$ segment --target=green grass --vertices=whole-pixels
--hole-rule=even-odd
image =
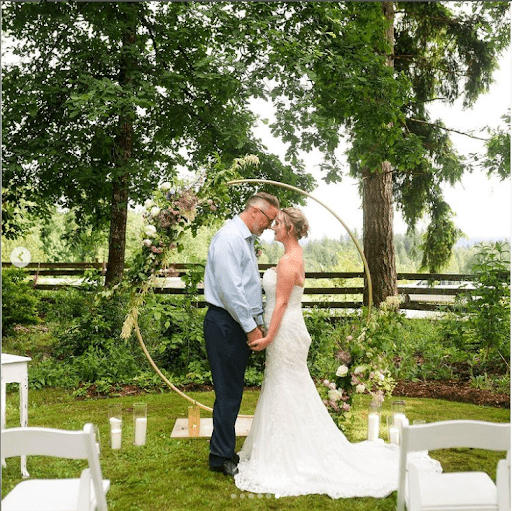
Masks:
[[[29,391],[29,425],[80,430],[87,421],[99,425],[102,449],[100,458],[104,478],[110,479],[111,487],[106,497],[111,511],[184,511],[208,509],[219,510],[261,510],[266,509],[374,511],[379,510],[394,510],[396,506],[396,492],[384,499],[361,498],[333,500],[326,496],[314,495],[277,499],[273,496],[252,494],[238,490],[231,479],[208,470],[208,439],[177,439],[169,437],[176,419],[187,417],[189,403],[173,393],[151,394],[115,398],[78,401],[65,391],[53,389]],[[469,419],[505,422],[510,420],[509,410],[436,400],[406,398],[408,417],[412,420],[420,418],[430,421],[457,419]],[[431,452],[431,456],[441,461],[445,471],[484,469],[494,480],[497,461],[505,454],[463,449]],[[36,457],[28,457],[28,470],[33,478],[77,477],[85,462]],[[121,402],[124,412],[122,450],[112,451],[108,444],[108,403]],[[130,410],[133,403],[142,401],[148,404],[148,443],[142,447],[133,446],[133,430]],[[353,422],[347,426],[346,436],[353,442],[364,440],[366,428],[365,419],[369,396],[357,396],[354,403]],[[2,472],[2,497],[21,481],[19,459],[11,458]],[[17,391],[7,395],[7,427],[17,426],[19,419]],[[253,413],[258,397],[258,391],[246,391],[240,413]],[[190,393],[194,399],[211,406],[214,399],[213,393]],[[387,399],[383,408],[383,415],[390,414],[391,399]],[[242,446],[244,438],[238,438],[238,449]],[[386,439],[385,430],[382,426],[381,436]],[[203,418],[209,415],[202,412]]]

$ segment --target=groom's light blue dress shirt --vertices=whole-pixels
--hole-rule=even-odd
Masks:
[[[205,289],[205,300],[210,304],[227,310],[234,320],[238,322],[246,333],[251,331],[263,323],[262,292],[257,260],[254,248],[254,236],[240,217],[236,216],[225,224],[215,235],[212,240],[209,249],[204,281]]]

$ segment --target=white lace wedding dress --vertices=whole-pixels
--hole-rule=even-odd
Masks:
[[[326,494],[333,498],[364,497],[385,497],[397,489],[399,448],[381,441],[350,443],[332,420],[317,391],[307,367],[307,356],[311,340],[304,322],[301,307],[303,288],[295,285],[278,334],[267,349],[264,379],[251,430],[240,453],[239,473],[235,477],[235,484],[239,489],[257,493],[269,493],[281,496],[295,496],[309,494]],[[269,323],[275,304],[276,272],[271,269],[264,272],[263,283],[267,299],[265,321]],[[441,471],[440,464],[425,453],[416,455],[415,463],[420,463],[426,470]]]

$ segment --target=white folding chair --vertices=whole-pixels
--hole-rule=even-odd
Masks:
[[[88,459],[89,467],[83,470],[79,479],[69,479],[27,480],[18,484],[1,502],[1,511],[92,511],[96,510],[107,511],[106,494],[110,486],[110,481],[102,479],[99,457],[92,424],[86,424],[82,431],[71,431],[34,427],[10,428],[1,431],[1,454],[2,458],[24,455],[36,455],[58,457],[72,459]]]
[[[511,466],[510,451],[508,451],[506,459],[498,461],[496,483],[498,498],[498,510],[500,511],[504,510],[509,511],[511,508]]]
[[[404,503],[409,511],[510,511],[510,461],[511,429],[510,424],[503,424],[479,421],[457,420],[402,427],[397,511],[404,511]],[[507,459],[499,461],[496,486],[486,473],[475,472],[435,473],[420,470],[412,463],[407,463],[408,452],[460,447],[474,448],[498,451],[507,451]]]

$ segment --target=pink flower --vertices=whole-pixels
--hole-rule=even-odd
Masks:
[[[346,412],[350,411],[351,406],[347,403],[345,403],[342,405],[342,409],[345,413]]]
[[[343,350],[339,350],[335,355],[335,357],[337,360],[346,364],[349,364],[351,361],[351,356],[348,352]]]
[[[331,400],[330,399],[329,404],[333,410],[337,412],[339,411],[339,407],[337,406],[336,402],[335,402]]]
[[[356,385],[360,383],[360,381],[355,374],[352,374],[351,377],[351,385]]]
[[[373,394],[373,399],[380,404],[382,404],[384,401],[384,392],[381,390],[379,390]]]

